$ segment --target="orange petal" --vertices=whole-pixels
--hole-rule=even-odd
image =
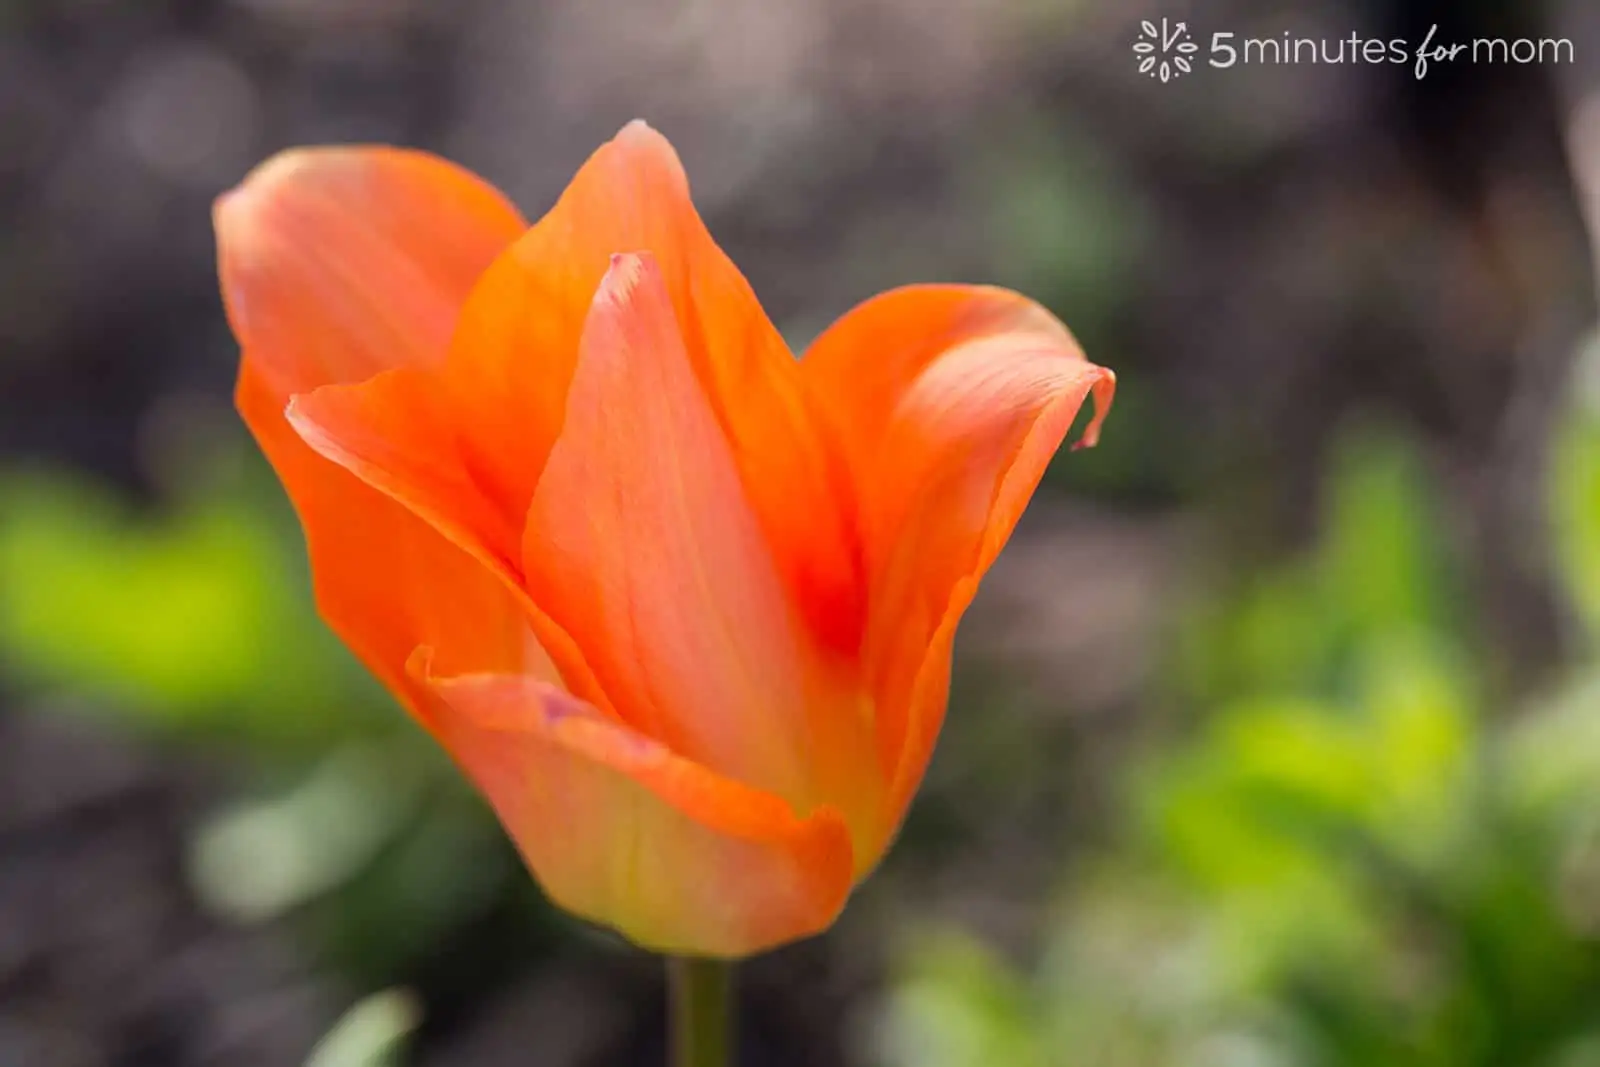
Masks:
[[[408,657],[420,643],[435,647],[447,669],[524,671],[546,678],[557,677],[506,588],[490,572],[410,512],[310,450],[284,420],[281,403],[250,361],[242,366],[236,397],[238,407],[288,492],[304,525],[320,612],[329,624],[366,665],[415,713],[428,722],[429,705],[403,670]]]
[[[421,153],[385,148],[299,150],[278,156],[253,172],[239,188],[219,200],[215,211],[220,275],[229,318],[244,353],[236,393],[238,408],[286,487],[305,528],[320,610],[333,629],[414,711],[424,710],[402,668],[418,643],[432,644],[457,669],[522,669],[551,672],[505,589],[485,569],[412,515],[307,448],[284,420],[290,392],[362,377],[401,362],[438,362],[459,308],[482,269],[521,231],[521,219],[499,194],[459,168]]]
[[[735,455],[689,362],[664,277],[650,256],[618,255],[594,298],[567,401],[565,428],[549,456],[529,513],[524,564],[530,594],[581,646],[619,712],[678,753],[720,773],[777,793],[802,808],[826,802],[857,811],[875,806],[882,779],[871,757],[871,725],[821,667],[784,586],[740,478]]]
[[[248,357],[257,361],[267,385],[282,398],[329,383],[361,380],[391,366],[442,360],[460,308],[482,271],[526,228],[518,212],[497,191],[461,168],[425,153],[384,147],[298,149],[278,155],[254,170],[238,188],[218,200],[214,213],[222,287],[229,320]]]
[[[663,136],[636,121],[588,159],[558,202],[487,274],[469,301],[449,358],[449,391],[461,404],[460,422],[484,491],[510,514],[527,506],[566,415],[566,395],[591,301],[615,253],[645,252],[654,256],[672,303],[690,361],[718,422],[732,440],[742,480],[779,568],[809,623],[833,646],[854,651],[861,625],[859,556],[848,510],[848,482],[807,406],[795,360],[738,270],[714,242],[691,203],[688,184],[676,154]]]
[[[885,814],[878,824],[884,835],[874,843],[866,866],[874,865],[887,848],[922,781],[939,735],[948,703],[955,631],[978,588],[978,575],[959,580],[953,591],[944,613],[910,679],[910,685],[894,719],[902,733],[889,788],[886,793]]]
[[[1114,375],[1087,362],[1067,329],[1035,303],[1005,290],[964,286],[916,286],[888,292],[854,309],[820,337],[801,363],[809,383],[828,403],[851,462],[868,568],[871,606],[864,653],[877,706],[879,754],[891,786],[889,822],[897,821],[921,777],[943,714],[950,638],[978,580],[998,555],[1085,399],[1094,394],[1097,414],[1085,431],[1082,444],[1093,444],[1114,392]]]
[[[428,374],[404,366],[356,384],[329,386],[292,398],[286,414],[290,424],[313,449],[356,474],[366,483],[399,500],[469,554],[476,555],[514,586],[519,583],[521,522],[486,498],[460,445],[453,411],[441,397]]]
[[[726,779],[605,717],[560,690],[524,676],[480,674],[429,680],[440,703],[443,740],[488,799],[552,901],[580,916],[613,928],[637,944],[657,952],[716,957],[741,957],[822,931],[842,909],[852,884],[851,845],[843,822],[835,812],[822,808],[801,819],[777,796]],[[412,671],[426,678],[427,660],[419,656]]]
[[[555,665],[566,685],[608,711],[611,703],[598,686],[580,648],[543,610],[528,599],[521,574],[521,529],[483,493],[469,454],[460,447],[460,434],[452,419],[456,414],[432,387],[430,376],[419,368],[401,367],[359,384],[326,387],[295,397],[287,410],[288,423],[327,465],[337,465],[407,515],[408,519],[429,529],[432,536],[491,576],[514,604],[538,645]],[[429,594],[415,594],[448,597],[446,587]]]

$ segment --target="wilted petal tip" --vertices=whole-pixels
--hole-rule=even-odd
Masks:
[[[609,258],[609,268],[611,272],[626,272],[635,277],[645,264],[653,259],[649,252],[641,251],[612,253]]]
[[[1110,411],[1115,394],[1116,384],[1116,374],[1107,368],[1095,367],[1095,380],[1090,388],[1090,399],[1094,408],[1092,417],[1079,439],[1071,445],[1071,452],[1094,447],[1098,444],[1102,426]]]
[[[596,290],[592,303],[596,308],[604,305],[619,306],[628,302],[648,277],[659,274],[654,258],[648,251],[612,253],[609,258],[609,267]]]

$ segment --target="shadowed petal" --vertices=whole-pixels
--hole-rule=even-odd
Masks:
[[[1086,362],[1067,329],[1036,304],[1005,290],[966,286],[914,286],[885,293],[850,312],[820,337],[801,363],[809,382],[826,401],[849,456],[867,561],[870,608],[864,654],[877,708],[879,758],[892,783],[888,823],[897,822],[922,775],[943,715],[951,638],[977,582],[1001,550],[1084,401],[1093,393],[1097,411],[1081,442],[1093,444],[1114,392],[1113,374]]]

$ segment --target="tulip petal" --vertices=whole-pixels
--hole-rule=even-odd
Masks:
[[[663,953],[738,958],[824,930],[842,909],[852,884],[851,845],[840,815],[823,807],[801,819],[781,798],[722,777],[609,719],[566,693],[527,676],[478,674],[428,679],[433,692],[450,713],[436,716],[445,726],[444,741],[487,798],[553,902],[585,918],[612,927],[639,945]],[[428,678],[425,650],[412,672]]]
[[[415,712],[425,717],[425,705],[404,673],[406,658],[419,643],[432,644],[453,668],[524,670],[555,676],[502,583],[419,519],[306,447],[283,415],[291,392],[358,378],[401,363],[442,360],[458,309],[485,266],[522,230],[521,218],[497,192],[466,172],[426,154],[386,148],[296,150],[267,162],[217,204],[215,214],[221,282],[229,318],[243,351],[235,402],[297,509],[307,538],[319,609],[340,638]]]
[[[365,482],[404,503],[462,549],[478,557],[514,585],[518,585],[521,523],[497,507],[482,491],[469,460],[457,444],[459,438],[450,410],[425,372],[404,366],[356,384],[326,387],[293,397],[286,411],[288,422],[315,451],[358,475]]]
[[[502,563],[517,553],[506,531],[519,527],[561,426],[588,307],[614,253],[641,251],[654,255],[669,291],[688,357],[719,423],[731,439],[741,479],[785,585],[817,643],[851,657],[858,650],[863,619],[861,563],[850,504],[848,475],[814,415],[795,361],[738,271],[713,241],[693,208],[681,166],[667,141],[642,123],[633,123],[591,157],[552,210],[489,267],[466,302],[444,366],[408,365],[341,394],[319,395],[300,404],[296,420],[304,429],[321,424],[319,451],[340,437],[351,458],[378,469],[406,468],[414,491],[427,473],[430,490],[413,501],[435,512],[452,509],[459,540]],[[449,485],[436,477],[453,470]]]
[[[489,270],[467,304],[452,349],[448,375],[464,408],[458,420],[486,493],[512,514],[524,511],[567,414],[566,398],[590,304],[616,253],[652,254],[667,287],[689,359],[719,423],[732,441],[742,480],[781,573],[815,634],[829,646],[853,652],[859,639],[862,615],[859,552],[850,521],[848,482],[810,409],[795,360],[739,271],[715,243],[693,206],[682,166],[667,140],[642,122],[634,122],[586,161],[556,205]]]
[[[448,541],[414,514],[309,449],[283,418],[281,403],[248,359],[242,366],[235,401],[289,494],[304,526],[320,613],[349,647],[432,730],[428,707],[403,669],[408,657],[420,643],[439,649],[440,662],[450,670],[518,670],[552,680],[558,675],[531,632],[513,596],[489,570]]]
[[[526,227],[518,213],[496,190],[461,168],[423,152],[382,147],[297,149],[278,155],[254,170],[238,188],[218,199],[214,213],[224,302],[234,332],[270,387],[284,398],[325,384],[360,380],[393,366],[441,361],[461,308],[478,277]]]
[[[1097,410],[1081,441],[1093,445],[1112,398],[1115,380],[1111,372],[1088,363],[1067,329],[1031,300],[1003,290],[968,286],[914,286],[888,292],[852,310],[818,339],[801,363],[816,395],[826,397],[850,461],[865,545],[871,602],[864,653],[877,706],[879,756],[891,782],[888,823],[896,823],[922,775],[943,715],[950,639],[977,583],[1002,548],[1084,401],[1093,394]]]
[[[521,569],[521,529],[483,493],[470,454],[460,447],[460,435],[451,420],[453,414],[423,369],[402,366],[355,385],[328,386],[292,399],[286,418],[303,443],[406,512],[411,520],[427,527],[435,539],[467,558],[500,585],[565,683],[581,696],[610,712],[612,703],[596,681],[582,650],[527,594]]]
[[[858,713],[847,686],[835,685],[813,656],[750,503],[731,447],[689,362],[664,277],[649,255],[618,255],[594,298],[568,397],[564,430],[551,451],[529,512],[523,563],[530,594],[581,646],[609,696],[636,727],[718,773],[775,792],[800,808],[830,802],[850,812],[875,807],[881,779],[873,762],[871,723]]]

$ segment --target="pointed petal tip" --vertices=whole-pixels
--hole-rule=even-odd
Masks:
[[[299,436],[305,438],[309,435],[317,435],[320,431],[313,419],[308,415],[303,399],[308,394],[294,394],[289,397],[283,408],[282,415]]]
[[[608,146],[624,150],[630,156],[636,153],[666,156],[674,168],[681,167],[676,151],[670,140],[660,131],[641,118],[636,118],[628,123],[617,133]]]

